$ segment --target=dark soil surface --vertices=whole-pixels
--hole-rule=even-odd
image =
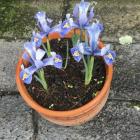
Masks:
[[[26,85],[29,92],[33,99],[38,103],[44,107],[53,110],[62,111],[67,110],[71,110],[79,107],[82,106],[90,101],[97,95],[97,91],[101,90],[104,84],[105,78],[105,66],[104,61],[100,58],[95,58],[94,68],[93,73],[93,77],[91,83],[87,86],[84,85],[84,67],[82,59],[81,62],[77,63],[73,58],[69,52],[69,57],[68,64],[67,68],[64,70],[60,70],[50,66],[44,68],[45,72],[45,74],[49,89],[48,93],[44,90],[40,84],[34,79],[30,85]],[[52,50],[53,50],[60,54],[63,58],[63,59],[65,63],[66,51],[66,39],[62,39],[61,41],[56,40],[52,40],[51,43]],[[69,42],[69,47],[73,47],[70,39]]]

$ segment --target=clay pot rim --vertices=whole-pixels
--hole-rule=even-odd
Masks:
[[[45,108],[40,105],[35,101],[32,98],[29,94],[23,82],[20,78],[19,76],[21,69],[21,65],[23,62],[23,58],[22,60],[21,56],[17,64],[16,69],[16,81],[18,89],[21,95],[28,105],[34,109],[38,112],[47,116],[54,117],[67,117],[74,116],[72,117],[82,114],[87,111],[91,108],[92,108],[98,105],[102,99],[103,99],[107,92],[110,87],[111,81],[112,81],[113,71],[113,65],[106,65],[106,77],[105,82],[103,87],[97,96],[91,100],[91,101],[84,105],[78,108],[72,110],[64,111],[56,111],[50,110],[46,108]],[[52,34],[47,38],[50,39],[55,39],[60,38],[60,35],[56,33],[57,34]],[[64,38],[70,38],[73,33],[73,31],[72,31]],[[44,39],[43,41],[44,43],[46,39]],[[103,45],[101,41],[100,44],[101,45]]]

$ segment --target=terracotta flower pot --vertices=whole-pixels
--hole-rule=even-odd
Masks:
[[[18,89],[21,95],[27,104],[32,108],[38,112],[41,116],[50,121],[57,124],[65,126],[69,126],[78,125],[86,122],[90,120],[98,114],[101,110],[105,104],[107,100],[109,94],[110,86],[112,80],[113,70],[113,66],[111,65],[107,66],[106,64],[106,79],[103,87],[97,96],[92,100],[86,104],[79,108],[68,111],[55,111],[47,109],[41,106],[36,102],[34,101],[28,92],[23,82],[19,77],[21,69],[21,64],[23,63],[23,59],[21,58],[20,58],[17,64],[16,71],[16,81]],[[60,35],[56,33],[48,36],[48,40],[60,38]],[[66,38],[70,38],[74,32],[75,31],[71,31],[66,37]],[[103,43],[101,42],[100,41],[99,46],[100,48],[104,47]],[[45,39],[44,37],[43,42],[46,42],[46,38]],[[77,33],[80,31],[76,31]]]

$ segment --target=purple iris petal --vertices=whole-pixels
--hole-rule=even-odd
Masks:
[[[35,16],[36,19],[39,27],[41,31],[42,31],[48,34],[50,31],[51,30],[50,25],[52,21],[52,20],[46,17],[46,13],[42,11],[41,12],[37,12]]]
[[[23,69],[20,73],[20,78],[25,82],[23,83],[30,84],[32,80],[32,77],[33,73],[38,69],[34,66],[30,66],[30,67]]]
[[[31,58],[30,57],[27,52],[24,52],[22,56],[23,59],[30,62],[32,65],[33,62]]]
[[[45,34],[41,33],[35,33],[33,30],[33,36],[31,40],[31,42],[34,42],[36,47],[39,48],[41,46],[42,42],[42,40],[45,36]]]
[[[62,57],[60,55],[56,55],[54,59],[54,67],[55,67],[59,69],[63,68],[62,67]]]
[[[33,74],[36,70],[37,72],[37,69],[35,65],[33,65],[25,69],[27,73]]]
[[[43,59],[44,66],[47,66],[52,65],[57,68],[61,69],[62,67],[62,57],[54,52],[51,52],[51,55],[53,56]]]
[[[79,12],[79,4],[75,4],[77,5],[75,6],[73,12],[73,16],[74,18],[78,18]]]
[[[70,49],[72,56],[73,56],[75,61],[80,62],[81,58],[82,60],[82,55],[80,54],[79,49],[76,45],[75,47],[71,48],[71,51]]]
[[[50,33],[57,32],[59,32],[57,33],[61,32],[61,26],[62,22],[58,22],[60,23],[56,25],[51,29]]]
[[[43,67],[44,65],[44,63],[40,60],[35,60],[34,63],[37,68],[38,69]]]
[[[45,51],[41,49],[37,49],[36,54],[36,60],[41,60],[45,55]]]
[[[60,33],[62,36],[65,36],[72,28],[69,23],[67,19],[66,21],[64,21],[61,25],[61,29],[62,29]]]
[[[84,55],[91,55],[92,54],[92,50],[91,47],[88,46],[87,43],[81,43],[77,44],[77,46],[79,50],[80,53]]]
[[[82,55],[92,55],[92,51],[91,47],[90,47],[85,43],[79,43],[72,48],[71,49],[71,53],[75,60],[78,62],[82,59]]]
[[[79,4],[79,25],[82,27],[86,25],[88,21],[88,19],[87,15],[90,4],[89,2],[80,1],[82,2]]]
[[[102,31],[102,25],[99,23],[93,23],[91,26],[87,27],[87,30],[90,40],[89,42],[91,47],[93,48],[91,49],[95,50],[97,47],[100,34]]]
[[[52,19],[48,18],[47,17],[47,21],[50,26],[51,26],[51,25],[53,21]]]
[[[71,19],[69,22],[71,27],[74,29],[75,28],[79,28],[79,26]]]
[[[91,47],[85,47],[84,50],[84,55],[92,55],[92,51]]]
[[[74,7],[73,14],[74,19],[75,17],[75,22],[79,27],[80,28],[84,28],[89,25],[89,23],[94,16],[94,11],[93,6],[90,10],[89,7],[90,9],[90,3],[88,2],[84,2],[84,0],[80,0],[82,1]],[[90,11],[88,14],[89,9]]]
[[[66,30],[70,28],[71,28],[68,20],[64,20],[66,21],[62,22],[61,27],[62,29],[66,29]]]
[[[25,50],[26,50],[34,61],[35,58],[35,53],[36,49],[33,42],[26,42],[24,45]]]
[[[70,25],[71,28],[78,28],[79,26],[72,20],[74,19],[70,17],[70,14],[68,14],[66,15],[67,21],[66,19],[63,23],[63,25],[65,21],[66,22]]]
[[[89,21],[92,20],[93,16],[94,18],[94,9],[93,6],[90,10],[89,16],[88,19]]]
[[[70,30],[74,29],[72,28],[75,28],[70,25],[70,21],[68,20],[66,20],[60,23],[54,27],[52,29],[50,33],[54,32],[58,32],[63,38]]]
[[[27,53],[28,52],[24,52],[22,56],[23,59],[28,61],[30,57],[29,56]]]
[[[98,26],[101,33],[104,29],[103,24],[102,23],[98,23]]]
[[[62,22],[61,20],[59,23],[59,24],[55,26],[51,29],[50,33],[57,32],[63,37],[70,31],[75,28],[78,28],[78,25],[75,23],[74,22],[72,18],[70,18],[70,14],[67,14],[66,17],[67,19]]]
[[[106,46],[101,49],[97,48],[94,50],[94,55],[97,56],[103,56],[108,52],[110,48],[110,44],[107,44]]]
[[[116,52],[111,50],[110,51],[111,53],[114,59],[115,59],[116,55]]]
[[[25,78],[24,78],[26,73],[25,72],[23,69],[20,73],[20,78],[25,82],[23,83],[30,84],[32,80],[32,75],[29,75]]]
[[[50,57],[43,59],[44,66],[54,65],[54,58],[53,57]]]
[[[45,51],[41,49],[36,49],[36,48],[32,46],[32,42],[27,42],[24,46],[25,50],[28,52],[31,57],[32,62],[30,63],[34,64],[37,68],[39,68],[43,67],[43,62],[41,60],[44,56],[45,55]]]
[[[116,53],[113,51],[109,50],[107,54],[105,55],[104,56],[105,63],[109,65],[113,63],[116,56]]]

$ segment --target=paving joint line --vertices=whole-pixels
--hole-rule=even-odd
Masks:
[[[136,99],[130,99],[118,98],[108,98],[108,101],[114,101],[125,102],[136,103],[140,103],[140,100]]]
[[[19,95],[19,92],[17,91],[4,91],[0,90],[0,95],[1,97],[9,95],[8,96],[10,95],[11,96]]]
[[[63,0],[63,6],[62,17],[62,21],[65,20],[66,16],[67,13],[70,6],[70,4],[69,0]]]
[[[7,41],[7,42],[20,40],[29,40],[31,38],[27,37],[18,37],[20,38],[13,37],[3,36],[5,37],[0,37],[0,39],[3,39]]]
[[[32,138],[33,140],[37,140],[38,132],[38,116],[36,112],[34,112],[36,111],[32,109],[32,120],[33,130],[33,134]]]

